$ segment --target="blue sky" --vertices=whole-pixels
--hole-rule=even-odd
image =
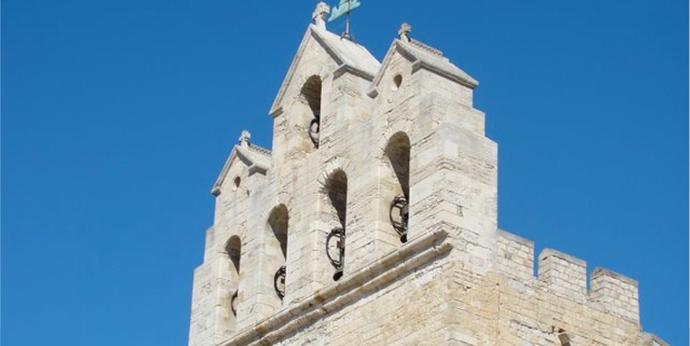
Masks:
[[[86,0],[6,0],[2,2],[2,345],[186,345],[193,268],[202,262],[203,233],[212,222],[213,200],[208,191],[242,128],[251,130],[255,144],[271,146],[271,118],[266,115],[310,18],[315,1],[141,0],[100,1]],[[438,48],[480,82],[474,103],[486,114],[488,136],[499,143],[499,223],[503,229],[536,241],[537,248],[551,247],[587,260],[590,270],[600,265],[639,280],[643,326],[675,345],[688,345],[688,1],[677,0],[577,1],[364,1],[352,20],[355,38],[381,60],[402,21],[413,24],[412,36]],[[334,23],[332,30],[342,30],[342,23]]]

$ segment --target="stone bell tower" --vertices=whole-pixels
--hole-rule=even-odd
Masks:
[[[451,62],[442,52],[411,37],[411,26],[403,24],[381,63],[357,42],[328,31],[325,20],[330,8],[319,2],[269,113],[273,120],[272,151],[253,144],[247,130],[240,136],[211,191],[216,200],[214,223],[207,231],[203,263],[195,270],[189,341],[190,346],[273,344],[376,345],[401,344],[516,345],[643,345],[664,344],[659,338],[640,330],[636,281],[604,269],[594,270],[587,289],[586,262],[548,248],[538,258],[538,277],[534,276],[534,243],[497,228],[497,144],[485,135],[485,114],[473,107],[473,95],[478,82]]]

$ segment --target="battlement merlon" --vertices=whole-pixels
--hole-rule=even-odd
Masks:
[[[587,290],[587,265],[584,260],[553,249],[545,249],[540,253],[537,267],[538,277],[534,277],[534,242],[505,231],[499,230],[496,245],[496,270],[510,278],[525,284],[540,284],[552,293],[561,297],[579,302],[639,324],[639,305],[638,284],[636,280],[604,268],[595,268],[592,272],[589,281],[589,290]]]
[[[639,303],[638,282],[635,280],[609,270],[601,268],[595,268],[591,274],[590,285],[590,301],[598,303],[611,313],[639,323]]]
[[[534,279],[534,242],[529,240],[505,231],[499,229],[496,245],[496,262],[497,270],[506,274],[518,280],[527,282]]]
[[[540,254],[538,260],[538,277],[540,281],[544,283],[557,295],[566,296],[572,299],[585,302],[587,293],[587,276],[586,269],[587,265],[584,260],[571,256],[556,250],[546,248]]]

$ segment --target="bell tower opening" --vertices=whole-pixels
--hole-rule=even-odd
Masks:
[[[334,211],[341,228],[345,229],[346,225],[347,201],[348,180],[346,175],[341,169],[332,174],[328,181],[326,186],[330,203],[333,211]]]
[[[322,91],[322,82],[320,77],[316,75],[313,76],[309,77],[302,87],[301,94],[306,101],[311,111],[311,117],[309,117],[308,132],[309,137],[314,147],[318,150],[319,144],[321,105]]]
[[[342,170],[338,170],[330,175],[325,185],[327,197],[330,205],[329,215],[332,223],[337,226],[333,227],[327,237],[326,242],[326,252],[332,265],[336,269],[333,278],[335,281],[339,280],[342,276],[344,272],[346,227],[348,182],[346,174]]]
[[[288,234],[288,209],[282,204],[272,209],[268,220],[267,249],[266,248],[267,264],[267,270],[273,271],[272,276],[276,299],[272,300],[276,308],[280,306],[286,293],[285,279],[287,270],[286,266]]]
[[[235,319],[237,318],[240,277],[241,249],[241,239],[237,236],[232,236],[227,243],[226,248],[227,256],[231,263],[230,266],[230,272],[231,272],[229,292],[230,296],[229,307],[232,316],[231,325],[235,325]]]
[[[399,236],[402,243],[407,243],[407,238],[409,215],[409,203],[410,199],[409,188],[410,154],[411,147],[409,137],[403,132],[398,132],[390,138],[385,149],[386,164],[390,168],[388,176],[384,178],[389,181],[389,187],[390,211],[389,215],[392,226]]]

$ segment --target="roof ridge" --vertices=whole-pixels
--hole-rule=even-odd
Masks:
[[[413,38],[411,38],[409,42],[414,46],[415,46],[432,54],[437,55],[443,57],[443,52],[431,46]]]
[[[250,142],[249,146],[249,150],[250,149],[259,153],[265,154],[270,156],[272,153],[273,152],[269,149],[255,144],[251,144]]]

